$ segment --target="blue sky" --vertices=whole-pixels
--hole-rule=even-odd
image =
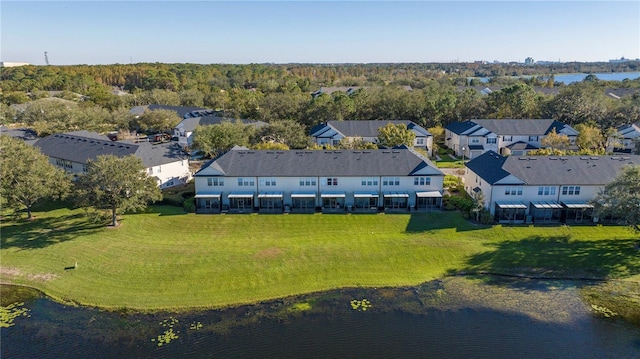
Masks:
[[[51,64],[107,64],[136,62],[243,63],[335,63],[412,62],[523,61],[527,57],[550,61],[605,61],[615,58],[640,58],[640,2],[636,1],[389,1],[186,1],[2,1],[0,5],[0,61],[27,62],[42,66],[46,50]]]

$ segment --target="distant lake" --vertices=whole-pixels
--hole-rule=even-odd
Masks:
[[[599,80],[610,81],[621,81],[625,79],[633,80],[640,78],[640,72],[612,72],[608,73],[593,73]],[[558,74],[554,75],[554,81],[566,84],[583,81],[589,74],[585,73],[572,73],[568,74]],[[473,79],[477,79],[483,82],[489,82],[490,77],[477,77]],[[531,76],[521,76],[524,78],[528,78]]]

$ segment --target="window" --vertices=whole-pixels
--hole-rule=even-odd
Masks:
[[[400,185],[398,177],[384,177],[383,180],[383,185],[386,186],[398,186]]]
[[[505,187],[505,195],[511,195],[513,196],[518,195],[522,195],[523,191],[523,187],[521,186],[509,186]]]
[[[377,186],[378,184],[378,179],[374,177],[372,178],[362,178],[361,183],[362,186]]]
[[[224,186],[224,179],[222,178],[207,178],[207,185],[210,186]]]
[[[479,138],[472,138],[471,141],[471,143],[478,144],[479,142]]]
[[[238,185],[239,187],[246,186],[254,186],[255,184],[255,182],[253,178],[238,178]]]
[[[512,140],[512,136],[503,136],[503,141],[507,142],[511,142]]]
[[[414,180],[414,185],[419,186],[429,186],[431,181],[431,178],[429,177],[415,177]]]
[[[337,186],[338,184],[338,179],[336,178],[327,178],[327,183],[326,181],[327,186]]]
[[[158,166],[158,170],[157,173],[161,173],[161,166]]]
[[[56,165],[68,169],[72,169],[73,167],[72,162],[67,160],[60,159],[56,159]]]
[[[260,186],[276,186],[276,179],[274,178],[260,178],[259,182],[260,184]]]
[[[83,164],[83,172],[87,173],[88,171],[88,166],[85,164]]]
[[[310,177],[312,178],[300,178],[299,181],[299,185],[302,186],[316,186],[316,178]]]
[[[562,195],[579,195],[580,193],[580,186],[566,186],[562,187]]]
[[[539,186],[538,189],[538,195],[542,195],[546,196],[551,195],[555,195],[556,191],[556,187],[552,186]]]
[[[538,136],[529,136],[529,141],[537,142],[538,140]]]
[[[424,145],[424,139],[422,138],[417,138],[416,141],[416,145]]]
[[[495,144],[497,143],[497,139],[495,138],[487,138],[486,141],[487,144]]]

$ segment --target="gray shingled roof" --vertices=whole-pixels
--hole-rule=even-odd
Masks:
[[[407,128],[412,130],[424,136],[430,136],[431,134],[425,129],[411,121],[407,120],[385,120],[363,121],[328,121],[326,125],[333,128],[346,137],[378,137],[378,129],[391,123],[395,125],[403,124],[407,126]]]
[[[147,142],[135,143],[123,141],[110,141],[108,138],[100,139],[101,135],[94,133],[88,133],[87,136],[82,136],[72,133],[66,133],[62,134],[55,134],[42,138],[35,142],[34,146],[40,148],[41,152],[50,157],[67,160],[78,163],[86,163],[90,160],[94,160],[100,155],[113,155],[119,157],[134,155],[141,158],[145,167],[149,167],[174,162],[181,159],[186,159],[186,155],[182,151],[177,143],[169,143],[156,145]]]
[[[495,152],[490,150],[475,158],[466,163],[466,167],[475,173],[486,182],[493,185],[493,184],[509,175],[509,173],[502,168],[507,158],[508,157],[502,156]]]
[[[445,128],[450,131],[454,133],[459,135],[468,130],[476,126],[476,124],[470,121],[466,121],[464,122],[453,122],[448,124]]]
[[[222,155],[202,169],[199,173],[210,167],[223,171],[226,176],[276,176],[283,177],[316,176],[402,176],[414,175],[417,171],[428,168],[428,175],[442,176],[443,174],[435,165],[412,150],[404,149],[394,149],[392,150],[375,150],[355,151],[351,150],[329,151],[298,151],[294,150],[282,151],[253,150],[249,151],[239,150],[232,150]]]
[[[487,129],[495,134],[508,135],[543,135],[549,132],[553,125],[555,125],[553,119],[475,119],[470,121]],[[559,133],[559,129],[555,129]]]
[[[538,156],[524,157],[516,156],[508,157],[502,169],[525,181],[528,185],[561,185],[565,184],[582,185],[604,185],[610,182],[620,171],[622,167],[629,164],[640,165],[640,156],[564,156],[560,157],[552,156]]]

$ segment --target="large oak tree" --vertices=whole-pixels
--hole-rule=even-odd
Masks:
[[[0,196],[7,205],[17,211],[24,208],[27,212],[28,219],[32,219],[32,207],[41,200],[61,198],[66,194],[70,186],[70,179],[63,171],[49,163],[48,158],[35,147],[27,145],[23,141],[3,135],[0,138]]]
[[[117,214],[129,211],[143,210],[150,202],[162,200],[162,196],[155,180],[148,176],[147,172],[140,159],[134,156],[118,157],[111,155],[103,155],[87,162],[87,172],[79,177],[76,183],[76,199],[78,204],[83,207],[92,207],[98,209],[109,210],[111,214],[111,226],[117,226]]]
[[[630,165],[624,167],[622,171],[616,178],[606,185],[603,191],[597,195],[594,201],[595,211],[600,217],[609,216],[620,219],[624,224],[630,226],[635,232],[640,232],[640,165]]]

